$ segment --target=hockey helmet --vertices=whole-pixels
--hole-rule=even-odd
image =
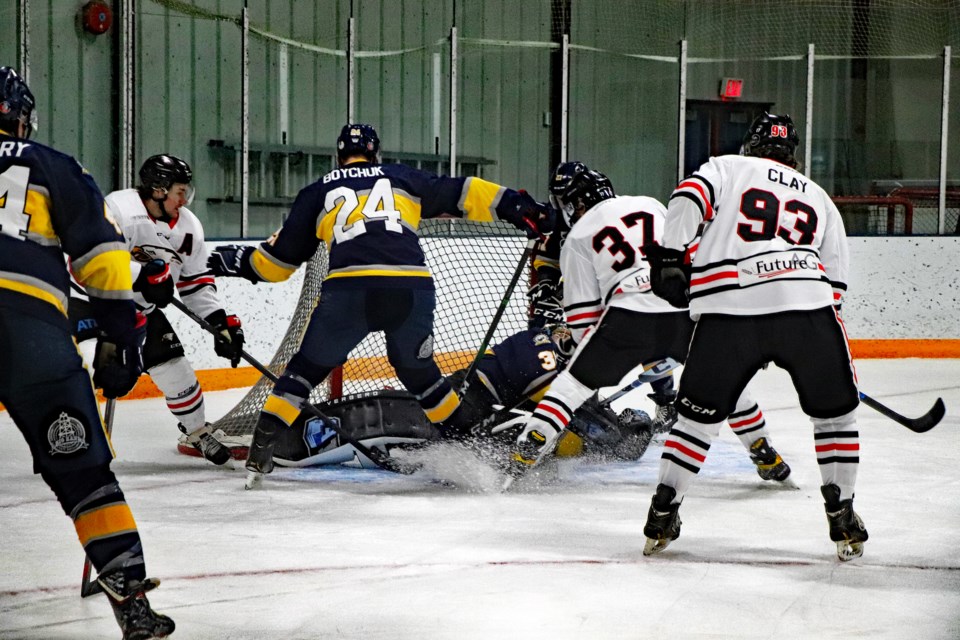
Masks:
[[[184,184],[189,186],[187,193],[188,204],[192,201],[194,191],[192,185],[192,171],[187,162],[175,156],[167,154],[159,154],[147,158],[139,170],[140,184],[139,188],[142,196],[153,198],[153,190],[161,190],[165,195],[160,201],[166,199],[166,194],[174,183]]]
[[[23,78],[12,68],[5,66],[0,68],[0,128],[12,135],[18,135],[17,125],[21,123],[25,126],[24,139],[28,139],[37,126],[34,110],[35,106],[35,99]]]
[[[788,114],[777,115],[764,112],[753,121],[744,137],[741,152],[745,156],[760,157],[772,159],[792,167],[796,167],[795,150],[799,143],[799,137],[792,119]]]
[[[337,139],[337,158],[340,165],[348,158],[355,155],[363,155],[372,163],[377,164],[381,163],[380,146],[380,141],[374,126],[367,124],[347,124],[342,129]]]
[[[563,218],[568,227],[572,227],[576,219],[576,211],[581,207],[586,211],[602,201],[616,196],[611,183],[606,176],[598,171],[590,169],[581,162],[572,161],[559,164],[551,176],[549,187],[551,205],[560,211]]]

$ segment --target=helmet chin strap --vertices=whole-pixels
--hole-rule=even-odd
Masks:
[[[154,188],[151,193],[150,199],[157,204],[160,214],[156,219],[169,224],[173,219],[166,211],[163,204],[168,198],[168,190],[161,188]],[[159,199],[155,198],[152,194],[157,191],[163,191],[163,198]]]

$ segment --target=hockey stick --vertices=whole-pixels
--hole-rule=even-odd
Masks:
[[[523,272],[529,260],[531,254],[539,239],[531,237],[526,245],[510,281],[501,299],[500,304],[493,318],[474,358],[467,370],[460,387],[457,391],[459,396],[463,397],[470,385],[470,378],[482,358],[507,307],[513,291]]]
[[[679,366],[679,362],[671,358],[666,358],[647,365],[637,378],[621,389],[600,402],[600,406],[609,406],[612,402],[644,384],[651,383],[670,375],[675,368]],[[553,438],[552,442],[542,448],[533,462],[516,475],[508,475],[501,487],[502,492],[508,491],[514,482],[524,476],[537,467],[549,456],[553,453],[556,446],[567,429],[565,427]]]
[[[85,558],[82,576],[80,594],[82,598],[84,598],[104,591],[95,576],[91,581],[91,576],[93,567],[89,557]],[[115,412],[116,402],[116,398],[107,398],[104,410],[103,422],[106,432],[109,437],[112,433],[112,424]]]
[[[859,398],[868,406],[901,425],[917,433],[923,433],[932,429],[941,421],[945,414],[945,406],[942,398],[938,398],[931,409],[923,415],[917,418],[909,418],[898,413],[862,392],[859,392]]]
[[[406,475],[412,474],[419,469],[419,465],[405,465],[392,458],[386,453],[378,449],[371,449],[342,431],[337,424],[323,413],[307,400],[302,406],[302,410],[323,421],[333,429],[343,441],[351,445],[361,454],[365,456],[382,469]],[[170,303],[177,308],[218,340],[222,341],[226,340],[218,330],[187,307],[181,300],[174,298]],[[241,348],[239,355],[262,374],[275,384],[279,381],[279,377]]]

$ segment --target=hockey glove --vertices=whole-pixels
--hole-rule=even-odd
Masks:
[[[154,259],[142,265],[139,275],[133,284],[133,291],[140,293],[147,302],[161,308],[167,306],[173,298],[175,286],[170,271],[169,265],[161,259]]]
[[[240,319],[235,315],[226,315],[225,310],[218,310],[207,316],[206,321],[212,325],[219,333],[215,338],[215,352],[219,356],[230,360],[232,367],[236,368],[242,358],[241,354],[245,340]]]
[[[101,389],[105,398],[120,398],[132,390],[142,371],[142,348],[146,333],[146,319],[141,313],[135,313],[136,320],[133,327],[115,317],[105,323],[102,318],[98,318],[99,326],[107,328],[103,336],[98,339],[94,359],[94,386]],[[121,309],[116,315],[125,315]]]
[[[252,267],[250,259],[256,248],[252,246],[238,245],[221,245],[211,252],[207,261],[207,266],[215,276],[234,277],[243,277],[255,284],[261,280]]]
[[[690,265],[687,261],[685,251],[669,249],[654,243],[641,247],[651,267],[651,287],[653,292],[673,306],[682,309],[687,308],[689,299]]]
[[[497,207],[497,213],[499,217],[510,222],[524,231],[528,238],[533,239],[540,238],[551,233],[556,225],[556,212],[549,207],[537,201],[525,191],[515,191],[511,189],[506,189]]]
[[[541,267],[537,272],[538,280],[527,292],[531,308],[531,317],[529,323],[529,328],[539,328],[547,325],[560,323],[564,321],[564,314],[561,302],[562,292],[562,285],[559,279],[559,271],[550,267]]]

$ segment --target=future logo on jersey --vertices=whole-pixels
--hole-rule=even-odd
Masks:
[[[821,269],[820,262],[816,254],[805,252],[793,251],[795,252],[781,252],[756,256],[738,262],[738,278],[741,286],[745,286],[778,279],[821,279]]]
[[[61,411],[58,418],[49,426],[47,433],[48,441],[51,447],[50,455],[71,455],[89,448],[86,430],[81,421],[71,416],[65,411]]]

